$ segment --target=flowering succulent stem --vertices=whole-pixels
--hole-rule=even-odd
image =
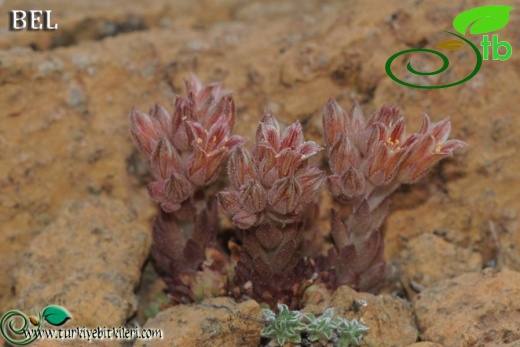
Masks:
[[[170,289],[174,303],[201,300],[205,297],[232,294],[239,299],[252,297],[273,307],[278,303],[288,304],[290,308],[300,307],[303,295],[309,300],[318,301],[326,297],[327,291],[345,284],[362,291],[372,290],[384,279],[383,238],[380,231],[388,210],[388,197],[402,184],[412,184],[423,178],[440,160],[451,156],[455,149],[465,146],[465,142],[448,139],[452,123],[447,119],[434,123],[424,114],[422,127],[414,134],[406,134],[404,120],[397,107],[384,106],[366,120],[358,104],[347,113],[331,98],[323,109],[323,136],[330,171],[328,175],[311,161],[323,148],[312,141],[305,141],[301,124],[297,121],[283,129],[270,112],[265,113],[256,130],[255,140],[250,149],[244,148],[245,138],[232,134],[235,120],[234,98],[217,83],[203,87],[195,77],[185,82],[188,95],[175,97],[172,114],[160,105],[153,106],[148,114],[133,108],[130,114],[130,131],[137,146],[149,162],[153,179],[147,188],[161,210],[154,223],[152,257]],[[338,345],[358,344],[363,328],[357,322],[339,321],[329,312],[307,324],[311,339],[329,339],[334,334]],[[327,256],[322,255],[316,228],[319,211],[318,196],[324,184],[338,203],[351,205],[351,212],[346,219],[333,209],[330,218],[332,245]],[[293,323],[272,326],[266,335],[280,334],[280,329],[288,329],[277,342],[296,341],[300,338],[301,316],[290,313],[286,306],[278,306],[284,319]],[[217,202],[235,227],[235,237],[228,242],[230,257],[218,240],[219,226]],[[226,161],[229,181],[228,187],[217,193],[214,187]]]
[[[323,110],[324,139],[329,153],[329,166],[332,172],[327,178],[327,184],[330,192],[340,203],[352,205],[353,212],[344,223],[333,210],[331,221],[331,232],[335,246],[330,250],[329,257],[330,264],[335,269],[336,285],[347,284],[357,289],[366,291],[374,287],[383,277],[385,266],[382,256],[383,248],[383,240],[379,230],[387,213],[387,198],[402,184],[414,183],[423,178],[439,160],[452,155],[452,150],[465,145],[461,140],[447,140],[450,129],[449,119],[432,124],[428,116],[424,115],[422,128],[418,132],[408,136],[405,132],[404,118],[399,116],[400,110],[395,107],[384,107],[379,110],[367,121],[356,103],[348,114],[331,98]]]
[[[312,141],[304,141],[301,125],[296,121],[282,132],[278,123],[271,113],[266,113],[261,121],[256,133],[256,141],[251,152],[240,146],[232,155],[228,165],[228,172],[231,182],[231,187],[218,194],[220,205],[239,231],[242,247],[241,258],[237,266],[237,278],[240,286],[253,281],[252,292],[247,292],[259,300],[273,304],[280,301],[285,302],[296,297],[294,286],[302,283],[307,275],[302,269],[301,248],[305,215],[318,194],[324,180],[324,174],[320,169],[309,162],[309,158],[322,149]],[[300,265],[300,271],[295,270]],[[241,290],[247,290],[245,286]]]
[[[368,192],[367,196],[367,200],[369,204],[370,209],[373,210],[382,204],[385,200],[387,198],[402,184],[396,181],[384,186],[374,186],[372,191]]]
[[[235,116],[234,103],[230,93],[221,91],[220,84],[212,84],[204,88],[194,76],[190,81],[186,81],[187,96],[175,98],[173,115],[160,105],[153,106],[149,114],[133,109],[130,116],[131,126],[131,133],[141,152],[148,157],[154,180],[149,186],[150,194],[162,209],[155,221],[153,235],[152,255],[159,270],[163,274],[175,301],[180,302],[202,299],[207,294],[211,296],[226,293],[229,276],[229,259],[215,239],[219,230],[217,208],[214,200],[208,198],[207,189],[217,178],[221,168],[230,153],[238,146],[245,142],[244,138],[231,134]],[[200,273],[205,273],[206,280],[202,280]]]

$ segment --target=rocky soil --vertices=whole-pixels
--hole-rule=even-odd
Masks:
[[[433,48],[448,37],[442,30],[451,30],[453,17],[464,10],[488,3],[480,0],[454,1],[389,0],[385,1],[271,1],[207,0],[192,2],[158,0],[89,2],[17,0],[0,2],[0,144],[0,274],[0,313],[17,308],[29,314],[50,304],[65,306],[73,317],[68,326],[143,326],[164,329],[164,340],[136,341],[135,346],[258,346],[261,314],[257,302],[237,304],[223,297],[194,306],[172,307],[147,320],[150,310],[162,292],[162,284],[147,261],[151,239],[151,222],[156,210],[146,191],[148,168],[130,140],[127,117],[132,106],[145,110],[156,101],[168,106],[174,94],[182,92],[182,80],[195,72],[203,82],[221,81],[234,92],[238,112],[237,133],[250,138],[264,109],[271,109],[285,124],[300,119],[308,136],[321,144],[320,110],[331,95],[347,109],[357,99],[366,115],[385,104],[400,105],[411,129],[417,129],[424,111],[435,120],[451,117],[453,136],[469,143],[417,185],[403,188],[393,195],[391,211],[384,226],[386,257],[394,269],[388,287],[381,295],[359,294],[341,287],[328,302],[347,318],[363,319],[370,329],[362,346],[431,347],[520,346],[520,234],[518,230],[520,161],[514,158],[520,148],[520,112],[517,103],[520,86],[520,12],[513,11],[508,25],[499,31],[499,37],[513,45],[513,56],[507,61],[487,60],[474,78],[456,87],[436,90],[420,90],[398,85],[387,76],[383,65],[392,54],[413,47]],[[58,31],[7,31],[9,9],[53,9],[52,19],[60,25]],[[420,77],[434,84],[469,74],[475,64],[470,49],[448,52],[451,66],[443,76]],[[426,70],[439,68],[440,61],[423,56],[415,68]],[[418,78],[406,72],[404,59],[396,63],[395,73],[412,81]],[[102,345],[129,345],[133,342],[106,342]],[[56,345],[56,341],[41,341],[37,345]],[[359,300],[367,304],[351,310]],[[62,344],[81,345],[81,340]],[[501,1],[514,7],[515,1]]]

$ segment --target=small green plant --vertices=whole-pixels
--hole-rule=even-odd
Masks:
[[[356,319],[350,321],[346,318],[334,317],[334,308],[328,308],[321,316],[317,317],[313,314],[309,313],[303,314],[298,311],[290,311],[287,305],[278,304],[278,315],[269,309],[263,309],[263,313],[266,320],[267,325],[261,332],[261,336],[266,337],[271,339],[270,346],[283,346],[286,342],[295,343],[302,343],[302,333],[306,333],[308,340],[312,342],[319,341],[331,341],[335,343],[334,346],[340,347],[359,346],[364,333],[369,330],[367,327],[358,323]]]
[[[262,336],[270,338],[281,347],[287,342],[296,343],[301,343],[301,334],[307,327],[302,321],[303,315],[298,311],[293,311],[289,310],[288,306],[283,304],[278,304],[278,314],[275,314],[271,309],[263,309],[263,313],[266,319],[268,326],[263,329],[261,333]]]
[[[308,322],[306,329],[309,335],[309,340],[315,342],[313,341],[326,340],[331,340],[333,336],[334,330],[336,328],[335,324],[335,320],[333,318],[334,311],[333,308],[328,308],[321,316],[317,317],[313,314],[305,314],[305,317]]]
[[[334,322],[335,327],[338,338],[339,339],[338,346],[343,347],[354,345],[354,346],[358,346],[360,343],[363,335],[369,328],[358,323],[356,319],[349,321],[346,319],[339,319]]]

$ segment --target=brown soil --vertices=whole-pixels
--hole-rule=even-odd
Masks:
[[[77,295],[86,295],[97,310],[110,300],[109,324],[145,323],[145,310],[164,288],[150,267],[142,266],[150,241],[140,231],[150,230],[155,208],[147,194],[148,168],[128,136],[128,113],[133,105],[144,111],[156,101],[168,106],[174,94],[182,91],[182,81],[194,72],[203,82],[222,81],[226,88],[233,90],[238,113],[237,133],[251,138],[263,110],[269,109],[286,124],[299,118],[308,137],[322,144],[320,112],[328,97],[335,97],[345,109],[357,99],[366,115],[387,103],[401,106],[410,130],[418,129],[424,111],[435,120],[451,117],[453,137],[469,143],[417,185],[402,188],[392,196],[392,207],[384,227],[387,259],[394,265],[393,279],[401,285],[390,285],[387,292],[402,287],[410,300],[423,290],[442,291],[450,279],[474,273],[487,266],[520,272],[520,234],[518,230],[520,161],[513,159],[520,147],[520,119],[516,103],[520,86],[520,29],[520,15],[513,10],[509,24],[497,33],[513,46],[513,56],[507,61],[487,60],[475,78],[456,87],[436,90],[420,90],[399,85],[386,76],[385,61],[396,52],[414,47],[433,48],[448,37],[442,30],[451,30],[453,17],[464,10],[488,4],[482,0],[452,1],[391,0],[387,1],[273,1],[203,0],[196,2],[149,0],[132,3],[120,0],[96,2],[13,0],[0,3],[1,13],[14,9],[50,9],[59,29],[55,31],[8,31],[7,14],[0,17],[0,274],[0,314],[11,308],[31,310],[36,303],[45,307],[57,298],[49,292],[38,300],[36,291],[57,287],[66,292],[65,282],[84,285]],[[419,339],[433,342],[416,346],[452,346],[450,333],[460,334],[464,346],[512,346],[520,340],[520,323],[497,326],[498,320],[492,324],[494,330],[506,329],[503,335],[490,335],[476,331],[439,333],[419,324]],[[468,74],[475,64],[469,49],[449,52],[451,66],[444,77],[427,77],[427,82],[436,83]],[[113,247],[135,252],[135,259],[116,251],[110,263],[89,260],[89,249],[69,249],[103,241],[105,236],[115,240]],[[39,261],[84,262],[100,281],[83,281],[80,265],[63,267],[72,274],[55,276],[53,271],[37,270]],[[103,282],[112,277],[122,279],[128,292],[108,299]],[[440,61],[423,57],[416,69],[436,69]],[[73,237],[67,234],[92,233],[95,228],[109,228],[111,233]],[[396,66],[396,75],[416,78],[405,72],[405,59]],[[435,294],[428,291],[413,308],[424,307],[424,301]],[[475,300],[499,300],[503,298],[477,294]],[[107,212],[119,209],[113,216],[124,220],[119,227]],[[485,292],[488,279],[484,273],[480,290]],[[133,291],[142,272],[144,281]],[[327,209],[323,206],[323,221],[327,221]],[[432,313],[431,319],[449,319]],[[457,310],[457,303],[451,303],[450,310]],[[478,47],[480,39],[474,35],[474,42]],[[488,311],[485,319],[496,317]],[[502,4],[515,6],[513,0]],[[35,276],[33,287],[29,275]]]

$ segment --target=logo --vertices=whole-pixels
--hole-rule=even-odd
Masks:
[[[456,50],[465,46],[465,44],[469,45],[475,54],[476,58],[475,66],[472,72],[464,78],[458,81],[449,84],[429,86],[412,84],[400,79],[394,75],[391,69],[392,62],[400,56],[405,54],[418,52],[429,53],[433,54],[441,58],[443,63],[442,67],[437,70],[429,72],[423,72],[415,70],[409,61],[407,65],[407,70],[414,75],[425,76],[430,76],[439,74],[445,71],[449,66],[449,60],[447,56],[442,53],[435,50],[423,48],[416,48],[401,51],[391,56],[386,62],[385,69],[389,77],[398,83],[412,88],[431,89],[436,89],[452,87],[463,83],[474,77],[481,68],[483,60],[488,60],[490,56],[489,52],[491,47],[491,56],[493,60],[497,60],[504,61],[510,58],[512,54],[512,47],[507,41],[500,41],[497,34],[492,35],[491,40],[487,34],[498,30],[506,26],[509,20],[509,12],[515,8],[503,5],[488,5],[471,9],[461,13],[454,19],[453,26],[458,33],[448,31],[444,31],[454,37],[454,38],[439,43],[436,48],[451,50]],[[482,55],[478,47],[465,37],[469,27],[470,35],[480,35],[484,34],[480,46],[482,46]],[[505,48],[505,52],[501,53],[499,48]]]
[[[38,334],[28,334],[29,328],[29,324],[33,325],[32,331],[38,331],[42,329],[44,321],[54,326],[59,326],[65,323],[71,316],[67,310],[59,306],[52,305],[45,308],[42,313],[38,311],[37,316],[28,316],[18,310],[11,310],[6,312],[0,320],[0,332],[6,341],[14,345],[26,345],[32,343],[38,338]]]
[[[9,16],[10,30],[21,30],[25,29],[30,30],[58,30],[58,23],[52,24],[51,15],[52,10],[31,10],[27,11],[23,10],[11,10]]]

